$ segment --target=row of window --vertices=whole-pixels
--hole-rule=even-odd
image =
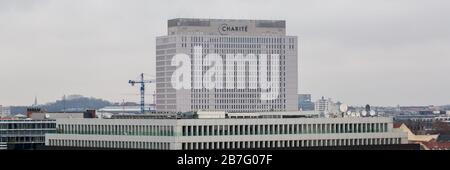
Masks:
[[[162,81],[164,82],[160,82],[156,83],[156,87],[158,87],[158,89],[163,88],[170,89],[174,89],[171,82],[169,81]],[[275,86],[271,86],[274,88],[277,88],[277,85],[284,93],[286,86],[286,82],[285,84],[286,79],[287,78],[283,77],[279,79],[279,83],[277,84],[274,83]],[[245,83],[249,83],[246,81],[247,82],[242,82],[238,84],[243,84],[243,86],[235,86],[232,88],[237,89],[253,89],[258,88],[256,89],[261,89],[261,87],[257,85],[253,87],[245,84]],[[212,88],[212,89],[201,86],[201,83],[196,82],[194,83],[198,83],[198,84],[202,89],[206,90],[223,89],[227,87],[216,88]],[[193,82],[191,82],[191,87],[195,87]],[[262,89],[265,91],[267,90]],[[170,97],[170,94],[166,94],[169,95]]]
[[[4,136],[0,136],[0,142],[13,143],[44,143],[45,139],[46,138],[42,135],[43,136],[10,136],[8,137]]]
[[[283,111],[287,108],[286,107],[285,103],[280,104],[264,105],[248,105],[251,103],[247,102],[240,102],[241,105],[229,105],[223,104],[225,105],[220,105],[220,103],[213,105],[208,105],[210,101],[206,100],[205,102],[209,102],[207,103],[205,103],[206,105],[197,104],[195,103],[191,100],[192,103],[191,108],[191,109],[195,110],[204,109],[212,109],[227,110],[231,110],[235,109],[240,110],[255,110],[253,109],[262,110],[271,110],[273,109],[275,111]],[[236,100],[239,101],[241,100]]]
[[[388,128],[388,123],[343,123],[341,124],[277,124],[255,125],[205,125],[183,126],[182,129],[182,136],[210,136],[233,135],[259,135],[294,134],[317,134],[340,133],[372,133],[387,132]]]
[[[129,135],[150,136],[174,136],[174,130],[173,126],[155,125],[93,125],[71,124],[59,124],[57,129],[58,133],[69,134],[84,134],[107,135]]]
[[[170,143],[168,142],[155,142],[133,141],[111,141],[89,140],[73,140],[53,139],[49,139],[49,145],[52,146],[74,147],[98,148],[106,148],[127,149],[150,149],[165,150],[169,150],[170,148]]]
[[[284,93],[284,95],[278,95],[278,97],[283,97],[283,98],[273,99],[275,100],[263,101],[259,99],[260,95],[255,94],[254,97],[252,94],[251,96],[253,97],[249,97],[235,98],[231,97],[223,99],[221,98],[215,98],[213,103],[218,105],[223,104],[253,104],[251,103],[260,104],[262,103],[267,104],[282,104],[286,103],[286,99],[282,99],[285,98],[286,97]],[[197,102],[193,102],[191,103],[195,103]],[[211,102],[206,102],[209,103]],[[242,99],[243,98],[245,99]]]
[[[292,140],[270,141],[245,141],[223,142],[188,142],[182,143],[182,150],[190,150],[213,149],[243,149],[266,148],[284,148],[307,147],[313,147],[336,146],[353,146],[376,145],[401,144],[401,138],[366,138],[364,139],[335,139],[301,140]]]
[[[275,48],[269,48],[272,46],[266,46],[267,49],[256,48],[254,49],[237,49],[233,48],[223,49],[224,48],[214,49],[204,48],[202,51],[203,54],[208,54],[213,53],[218,54],[221,56],[225,56],[225,54],[236,54],[234,55],[240,54],[247,55],[252,54],[257,56],[255,57],[259,57],[261,53],[262,54],[267,54],[268,58],[269,61],[271,57],[272,54],[276,54],[280,55],[280,60],[282,60],[286,59],[286,55],[285,54],[290,51],[288,49],[288,51]],[[156,61],[159,61],[164,60],[163,55],[166,54],[165,60],[171,60],[173,56],[174,55],[168,55],[173,53],[169,53],[171,52],[176,53],[172,50],[167,50],[167,53],[163,50],[162,49],[159,53]],[[198,47],[196,45],[192,45],[190,51],[190,55],[188,54],[191,58],[192,60],[195,53],[194,48],[194,47]]]
[[[260,97],[260,95],[255,89],[255,92],[247,93],[237,93],[232,90],[229,90],[231,91],[226,93],[220,92],[216,92],[213,94],[215,99],[226,99],[233,98],[238,99],[243,98],[248,99],[246,98],[254,99]],[[191,97],[194,98],[202,98],[199,96],[204,94],[193,93],[195,94],[191,94]],[[286,95],[284,94],[280,96],[282,97],[286,97]],[[278,90],[281,91],[285,91],[285,89],[281,89],[283,90]],[[207,93],[205,97],[209,97]],[[279,102],[281,102],[281,99],[278,99]],[[276,101],[273,102],[276,103]]]
[[[231,54],[247,56],[248,55],[255,55],[258,60],[262,54],[266,55],[267,53],[267,59],[269,63],[271,60],[271,55],[274,54],[280,55],[279,60],[284,61],[286,58],[286,51],[280,50],[268,50],[252,49],[248,50],[234,49],[205,49],[203,53],[202,57],[205,57],[207,53],[208,54],[213,53],[217,54],[222,57],[225,63],[227,60],[226,54]],[[165,66],[169,66],[171,65],[171,61],[173,58],[175,54],[169,53],[167,53],[163,50],[161,50],[157,56],[156,58],[156,62],[160,64],[155,65],[158,67]],[[195,60],[193,50],[191,50],[190,57],[191,60],[193,64],[197,63],[202,61]],[[287,63],[281,62],[280,65],[284,65]],[[259,61],[258,63],[255,64],[259,64]]]
[[[274,44],[260,43],[262,44],[235,44],[217,43],[219,44],[213,43],[207,43],[203,42],[201,43],[181,43],[181,47],[185,48],[189,47],[193,47],[200,46],[203,48],[210,48],[210,44],[211,45],[211,49],[218,49],[229,48],[238,50],[255,49],[260,49],[264,47],[267,48],[272,48],[285,49],[286,47],[290,49],[293,49],[294,45]],[[161,49],[163,48],[157,48],[157,50]]]
[[[4,135],[15,136],[23,136],[40,135],[44,135],[46,133],[54,133],[56,130],[56,128],[52,129],[44,129],[46,130],[40,129],[14,129],[4,130],[0,129],[0,136]]]
[[[286,105],[253,105],[247,106],[245,105],[241,107],[237,107],[236,105],[191,105],[191,111],[215,109],[216,110],[226,110],[230,112],[241,113],[253,112],[257,111],[258,112],[279,111],[286,111]],[[169,112],[160,112],[163,113],[171,113],[175,108],[176,110],[176,105],[172,103],[175,103],[173,102],[163,102],[166,100],[157,100],[158,105],[156,107],[157,110],[161,111],[165,109],[172,110]]]
[[[191,44],[190,47],[186,47],[183,49],[177,49],[180,51],[186,51],[183,53],[190,53],[191,59],[194,60],[193,55],[194,57],[196,53],[201,53],[204,58],[206,54],[215,53],[221,55],[230,54],[241,55],[246,56],[250,54],[254,55],[258,57],[262,54],[266,54],[269,56],[272,54],[280,55],[280,59],[285,59],[286,54],[295,54],[295,51],[293,49],[289,50],[282,49],[275,46],[266,45],[265,48],[209,48],[209,44]],[[156,61],[167,60],[171,60],[176,53],[176,49],[168,49],[166,50],[159,50],[158,55],[157,53]],[[232,43],[227,45],[233,45]],[[268,59],[270,60],[270,56]]]
[[[220,43],[226,42],[233,43],[295,43],[295,38],[291,38],[283,37],[284,38],[276,37],[200,37],[194,36],[190,37],[186,36],[182,36],[181,39],[182,42],[206,42],[204,41]]]
[[[209,48],[202,46],[200,47],[203,47],[202,51],[203,57],[207,54],[214,53],[218,54],[222,54],[221,56],[225,54],[241,54],[245,56],[249,54],[257,55],[255,56],[257,57],[261,55],[259,54],[278,54],[280,55],[280,59],[286,59],[286,55],[287,53],[292,54],[296,54],[291,50],[283,50],[271,48],[264,49],[260,48],[242,49],[231,48],[229,49],[219,49]],[[159,50],[155,53],[157,53],[156,60],[157,62],[164,61],[171,61],[177,50],[173,49],[169,49],[167,50]],[[195,61],[192,56],[194,56],[194,49],[186,49],[190,51],[190,55],[192,60],[195,62]],[[196,47],[200,45],[193,45],[193,47],[191,48]],[[293,46],[288,46],[291,47],[295,47]],[[270,60],[270,56],[268,59]]]
[[[229,75],[235,75],[238,77],[243,77],[244,75],[252,77],[255,77],[257,73],[261,73],[255,71],[263,67],[260,65],[267,63],[269,69],[276,67],[271,64],[277,62],[281,71],[285,70],[286,61],[284,55],[279,58],[275,58],[279,60],[271,62],[273,60],[269,55],[266,59],[266,62],[261,62],[258,54],[255,59],[256,61],[253,60],[249,61],[248,60],[243,62],[237,61],[237,64],[231,63],[236,60],[229,59],[224,55],[217,54],[222,58],[221,63],[223,66],[223,68],[218,67],[214,70],[222,70]],[[172,57],[168,57],[165,61],[162,56],[156,63],[157,71],[171,71],[175,70],[178,66],[172,66]],[[204,66],[203,68],[199,68],[203,64],[201,63],[209,62],[206,57],[202,60],[197,60],[193,59],[191,53],[191,70],[196,71],[201,71],[205,72],[211,68],[210,66]],[[238,70],[236,71],[226,72],[225,68],[228,68],[228,70]],[[249,72],[250,66],[253,74],[247,75]],[[200,76],[198,80],[202,80]],[[199,67],[193,67],[198,65]]]
[[[227,48],[236,49],[255,48],[256,48],[260,49],[264,47],[267,48],[272,48],[285,49],[286,46],[290,47],[291,45],[273,44],[231,44],[221,43],[219,44],[211,44],[212,47],[210,48],[215,49],[213,48],[220,49]],[[192,43],[191,42],[190,47],[193,47],[201,45],[202,47],[209,48],[209,44],[203,44],[205,45]],[[189,45],[190,44],[182,43],[182,47],[188,47]]]
[[[340,124],[277,124],[255,125],[204,125],[182,126],[182,136],[210,136],[233,135],[262,135],[285,134],[313,134],[336,133],[371,133],[388,132],[388,123],[342,123]],[[152,136],[174,136],[175,134],[173,126],[156,125],[87,125],[59,124],[57,131],[58,133],[71,134],[85,134],[108,135],[129,135]]]
[[[233,92],[241,94],[247,94],[245,93],[250,94],[256,92],[262,92],[262,90],[260,89],[214,89],[211,91],[217,92],[228,93]],[[191,89],[191,92],[204,92],[207,94],[209,93],[206,93],[212,90],[204,88],[200,89],[196,89],[195,88]],[[233,95],[233,97],[237,97],[235,96]]]
[[[284,148],[307,147],[343,146],[354,146],[377,145],[401,144],[401,138],[366,138],[362,139],[328,139],[306,140],[291,140],[269,141],[255,141],[213,142],[183,142],[181,150],[190,150],[213,149],[243,149],[266,148]],[[170,142],[155,142],[133,141],[111,141],[89,140],[73,140],[53,139],[49,139],[49,145],[52,146],[77,147],[96,148],[107,148],[130,149],[147,149],[170,150]]]
[[[51,123],[43,123],[37,122],[29,123],[25,123],[7,122],[3,122],[1,123],[0,124],[0,130],[3,129],[48,129],[57,127],[55,122]]]

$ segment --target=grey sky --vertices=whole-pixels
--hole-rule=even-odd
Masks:
[[[104,98],[114,101],[128,100],[138,101],[137,89],[128,85],[127,80],[136,78],[140,72],[154,73],[155,36],[166,34],[166,20],[179,17],[204,18],[251,19],[286,19],[288,35],[297,35],[300,40],[300,66],[299,93],[312,93],[315,100],[322,95],[351,104],[396,105],[407,105],[450,104],[450,1],[444,0],[288,0],[281,1],[239,0],[216,1],[212,0],[160,0],[53,0],[0,0],[0,105],[27,105],[32,103],[35,95],[41,103],[55,100],[66,94],[79,94]]]

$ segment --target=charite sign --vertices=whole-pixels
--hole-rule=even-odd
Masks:
[[[247,32],[247,30],[248,26],[231,26],[227,24],[221,24],[218,29],[220,34],[223,35],[227,35],[229,31],[230,32]]]

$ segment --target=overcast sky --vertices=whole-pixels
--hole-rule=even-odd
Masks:
[[[79,94],[97,97],[119,102],[123,99],[130,101],[138,101],[138,88],[130,86],[127,81],[138,77],[139,72],[154,74],[155,37],[166,34],[167,20],[180,17],[200,18],[251,19],[279,19],[287,21],[287,34],[299,36],[299,93],[311,93],[314,99],[324,96],[350,104],[395,105],[431,105],[450,104],[450,1],[446,0],[269,0],[229,0],[223,1],[207,0],[55,0],[0,0],[0,105],[31,105],[36,95],[40,104],[59,99],[65,94]]]

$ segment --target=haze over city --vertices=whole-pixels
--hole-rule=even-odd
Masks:
[[[239,0],[219,1],[203,0],[186,2],[181,0],[152,1],[138,0],[127,1],[109,0],[50,1],[46,0],[33,1],[29,0],[18,1],[6,0],[0,2],[0,105],[32,105],[35,95],[43,103],[59,99],[65,94],[79,94],[101,98],[113,101],[139,101],[138,91],[127,83],[129,79],[136,79],[139,73],[144,72],[150,75],[154,74],[155,58],[155,37],[167,34],[166,25],[169,18],[214,18],[277,19],[286,20],[287,34],[299,36],[299,93],[311,93],[315,99],[324,96],[350,104],[395,105],[438,105],[450,103],[450,81],[447,77],[450,72],[450,17],[450,11],[446,10],[450,2],[442,0],[421,1],[417,0],[378,1],[346,0],[337,1],[329,0],[275,1]]]

